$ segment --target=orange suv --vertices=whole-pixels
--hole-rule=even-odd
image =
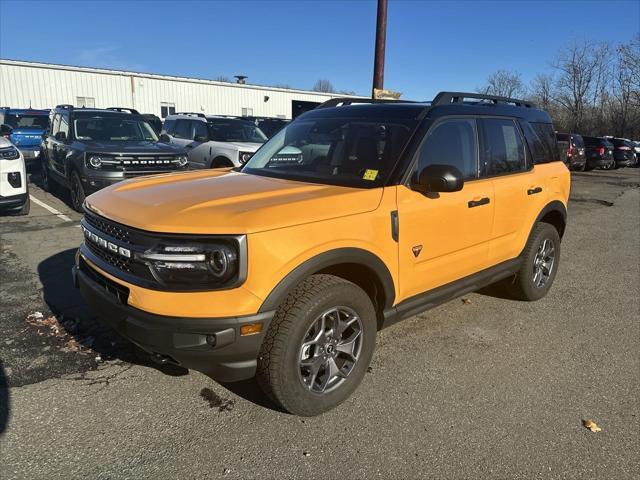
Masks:
[[[536,300],[548,293],[558,270],[562,235],[565,230],[571,176],[560,158],[550,117],[524,101],[476,94],[444,92],[428,103],[334,99],[299,117],[262,146],[242,168],[168,174],[124,181],[87,197],[82,225],[85,239],[78,252],[73,276],[82,293],[98,316],[156,359],[201,371],[222,383],[255,377],[266,393],[282,408],[297,415],[313,416],[337,406],[357,388],[372,358],[378,330],[462,294],[502,280],[516,299]]]

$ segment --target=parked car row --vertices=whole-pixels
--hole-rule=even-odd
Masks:
[[[625,167],[637,167],[640,159],[640,142],[621,138],[607,136],[601,137],[582,136],[577,134],[556,133],[559,150],[563,153],[564,161],[571,170],[582,171],[589,171],[596,168],[607,169],[613,169]]]

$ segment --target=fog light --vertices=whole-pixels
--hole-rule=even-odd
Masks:
[[[243,336],[253,335],[256,334],[261,333],[263,324],[261,323],[252,323],[254,324],[249,324],[241,326],[240,331],[240,335]]]
[[[20,188],[21,186],[21,176],[19,172],[12,172],[8,174],[8,181],[10,185],[14,188]]]
[[[216,345],[217,341],[216,336],[214,335],[207,335],[206,338],[206,343],[213,347]]]

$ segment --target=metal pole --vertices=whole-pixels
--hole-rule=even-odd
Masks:
[[[378,0],[377,7],[377,17],[376,34],[375,49],[374,68],[373,81],[372,98],[376,97],[373,89],[382,89],[384,82],[384,71],[385,55],[386,37],[387,15],[387,0]]]

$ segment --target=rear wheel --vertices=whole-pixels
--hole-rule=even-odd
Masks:
[[[71,201],[73,209],[81,213],[83,212],[82,207],[86,198],[79,174],[75,170],[71,175],[71,186],[70,190],[71,196]]]
[[[534,227],[524,253],[522,266],[516,275],[505,281],[508,292],[514,297],[521,300],[534,301],[544,297],[551,287],[555,278],[558,269],[560,257],[560,238],[557,229],[548,223],[539,223]]]
[[[304,416],[314,416],[334,408],[350,396],[364,377],[374,351],[377,326],[375,310],[369,297],[360,287],[341,278],[329,275],[312,275],[297,286],[289,295],[278,309],[265,338],[258,359],[257,381],[268,396],[284,409],[293,414]]]

